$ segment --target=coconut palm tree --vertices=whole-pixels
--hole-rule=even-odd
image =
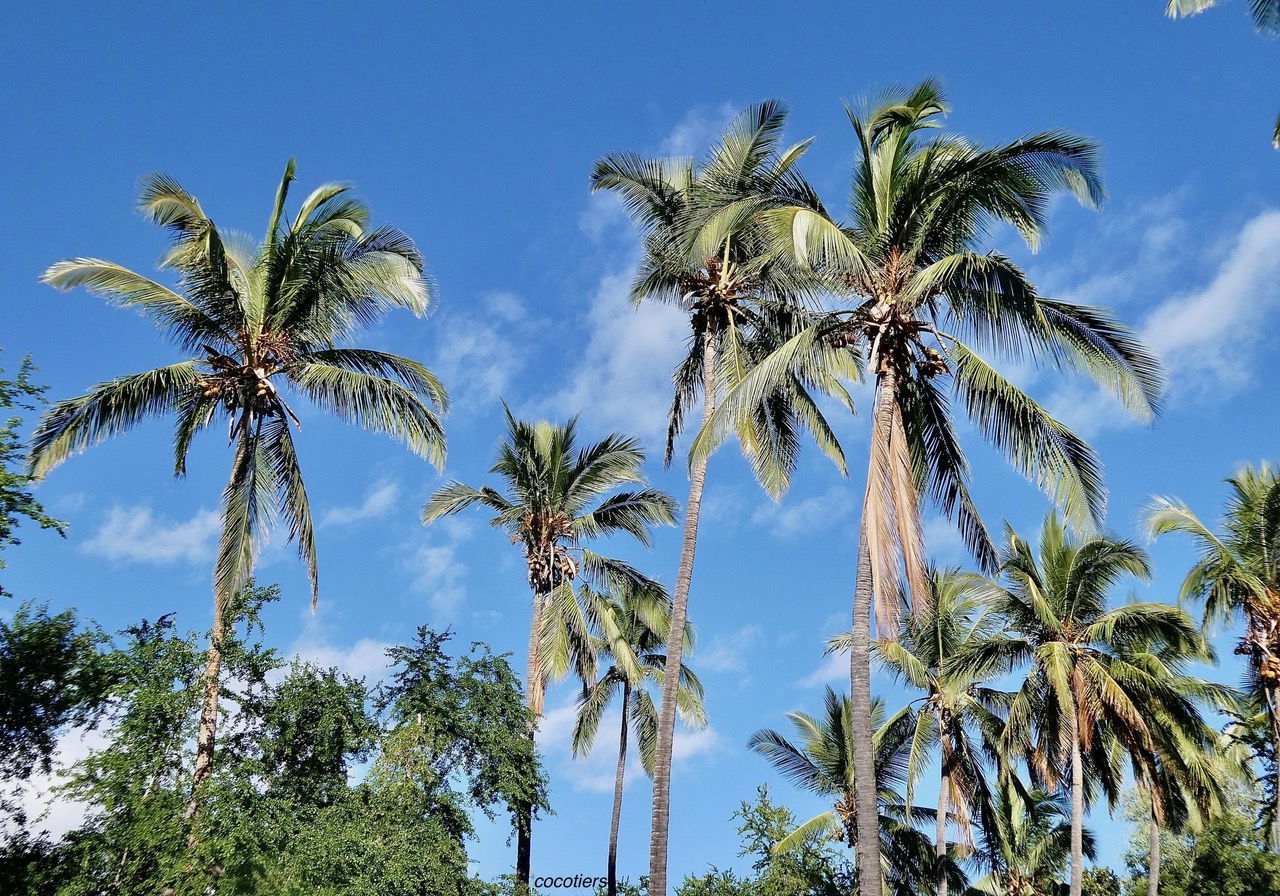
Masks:
[[[939,753],[939,789],[935,843],[937,896],[947,896],[949,867],[946,823],[953,818],[965,842],[972,846],[971,819],[975,813],[989,821],[992,815],[992,795],[987,773],[988,757],[996,756],[1003,725],[998,714],[1012,695],[984,684],[998,673],[998,664],[988,659],[987,668],[956,662],[998,633],[1003,621],[989,611],[980,591],[981,578],[953,568],[929,570],[931,600],[918,616],[905,620],[898,640],[879,639],[874,647],[880,660],[896,679],[923,693],[891,718],[911,716],[915,721],[908,755],[907,802],[914,803],[914,785],[929,754],[936,745]],[[846,646],[842,638],[835,646]]]
[[[652,777],[658,713],[646,684],[655,684],[661,689],[666,657],[661,652],[670,626],[671,600],[663,589],[629,588],[622,592],[608,595],[583,594],[582,601],[599,600],[596,618],[610,617],[615,639],[598,638],[597,649],[600,659],[613,660],[594,682],[585,682],[571,739],[574,756],[584,756],[592,750],[602,718],[610,704],[620,694],[621,712],[618,752],[607,864],[607,894],[613,896],[617,893],[617,848],[629,731],[634,731],[643,770]],[[677,691],[677,708],[682,723],[697,728],[706,727],[702,684],[682,662],[680,686]],[[686,622],[684,640],[687,654],[692,651],[694,631],[691,623]]]
[[[1028,789],[1014,778],[1007,778],[996,787],[995,816],[982,830],[983,853],[993,857],[991,870],[975,882],[970,892],[990,896],[1059,896],[1062,887],[1061,879],[1071,859],[1072,830],[1069,801],[1065,793],[1052,794],[1042,789]],[[1095,856],[1096,846],[1092,832],[1086,829],[1081,832],[1081,851],[1092,860]]]
[[[1205,628],[1212,632],[1237,616],[1244,618],[1245,632],[1235,652],[1248,658],[1247,689],[1260,697],[1266,711],[1274,750],[1280,750],[1280,471],[1264,462],[1257,469],[1247,467],[1227,480],[1232,492],[1227,502],[1221,536],[1211,531],[1178,499],[1154,498],[1146,519],[1153,537],[1175,532],[1191,536],[1200,556],[1184,579],[1180,593],[1183,600],[1203,602]],[[1280,850],[1280,787],[1273,810],[1273,846]]]
[[[1034,779],[1052,789],[1062,785],[1068,774],[1071,803],[1071,896],[1080,896],[1083,853],[1083,818],[1088,772],[1115,805],[1123,754],[1143,770],[1158,753],[1155,725],[1169,721],[1186,708],[1178,706],[1176,690],[1158,664],[1151,663],[1151,645],[1169,645],[1171,650],[1192,655],[1203,649],[1200,633],[1183,610],[1163,603],[1129,603],[1107,609],[1108,593],[1125,575],[1145,579],[1149,574],[1148,556],[1134,543],[1108,536],[1069,537],[1056,513],[1049,513],[1042,524],[1036,550],[1008,527],[1001,557],[1002,585],[991,584],[992,609],[1006,620],[1010,634],[997,636],[972,652],[973,661],[986,667],[999,656],[1008,670],[1028,665],[1029,669],[1010,705],[1003,739],[1009,752],[1023,751]]]
[[[1100,522],[1105,504],[1101,469],[1091,448],[998,371],[980,353],[1088,374],[1141,419],[1153,415],[1161,388],[1158,364],[1107,310],[1045,298],[1011,259],[980,247],[994,225],[1011,224],[1033,250],[1044,237],[1048,207],[1055,193],[1068,192],[1086,206],[1095,207],[1104,198],[1092,142],[1063,132],[1035,133],[1001,146],[985,147],[935,130],[947,107],[938,83],[928,79],[910,90],[895,91],[868,112],[848,111],[857,141],[849,224],[838,224],[819,208],[800,204],[764,213],[776,237],[800,264],[820,275],[843,305],[819,316],[758,364],[722,402],[692,447],[695,459],[710,450],[726,423],[758,403],[782,376],[810,381],[825,370],[833,348],[858,356],[875,378],[867,478],[862,508],[852,630],[851,679],[855,731],[870,731],[870,613],[881,636],[894,637],[898,630],[898,580],[904,577],[913,602],[923,607],[928,598],[919,500],[926,495],[956,524],[983,572],[994,569],[995,551],[968,491],[968,467],[954,430],[947,386],[984,437],[1082,526]],[[862,836],[859,864],[874,869],[875,836]],[[874,822],[874,795],[863,789],[859,817]],[[855,759],[867,769],[872,759],[867,737],[861,737]],[[875,881],[864,878],[866,896],[880,896]]]
[[[739,113],[700,165],[687,158],[644,159],[628,153],[610,154],[597,162],[591,175],[592,189],[618,193],[643,234],[644,254],[631,290],[632,302],[655,301],[673,305],[688,313],[691,329],[687,354],[673,372],[674,395],[670,408],[664,461],[669,463],[689,409],[701,398],[703,427],[715,409],[720,391],[737,383],[767,349],[795,329],[800,313],[793,300],[813,288],[812,278],[800,274],[770,247],[757,217],[764,210],[785,205],[822,208],[796,166],[809,141],[781,149],[780,140],[787,113],[781,104],[769,100]],[[808,428],[841,467],[844,462],[830,429],[805,387],[815,385],[848,403],[848,397],[828,369],[857,375],[849,359],[833,351],[815,378],[779,377],[756,404],[742,409],[723,428],[735,431],[758,479],[775,495],[785,487],[797,450],[796,432]],[[706,472],[708,452],[692,460],[682,543],[674,590],[672,624],[666,647],[668,665],[660,711],[655,760],[649,882],[652,896],[665,896],[671,760],[676,707],[675,694]]]
[[[174,475],[184,477],[189,446],[197,433],[225,418],[234,455],[230,477],[222,495],[221,533],[213,579],[214,613],[206,665],[189,816],[197,810],[200,788],[210,775],[217,724],[218,682],[229,603],[249,580],[257,549],[275,516],[282,515],[308,569],[314,603],[317,592],[316,555],[311,514],[292,434],[299,421],[285,399],[291,391],[343,420],[391,435],[439,467],[444,461],[446,439],[437,414],[447,408],[447,394],[435,376],[420,363],[386,353],[342,344],[393,307],[425,314],[433,293],[421,256],[407,236],[388,226],[370,227],[368,209],[344,183],[327,183],[310,192],[290,220],[284,208],[295,167],[291,158],[279,185],[262,244],[217,228],[196,199],[166,174],[144,178],[138,207],[149,220],[172,231],[173,245],[160,264],[177,279],[172,288],[112,262],[84,257],[56,262],[41,279],[63,291],[80,286],[143,314],[191,357],[170,365],[105,381],[84,395],[52,404],[32,435],[28,471],[41,477],[68,456],[152,417],[174,416]]]
[[[849,700],[828,687],[825,693],[824,712],[820,719],[799,711],[787,713],[798,736],[795,744],[773,729],[763,729],[753,734],[747,746],[767,758],[782,775],[801,789],[834,800],[832,807],[803,823],[776,844],[775,849],[782,852],[800,845],[819,832],[854,848],[861,831],[856,824],[855,773],[852,761],[853,736]],[[873,713],[876,780],[882,874],[892,892],[916,893],[935,884],[928,840],[913,824],[933,819],[933,811],[912,805],[902,794],[908,781],[915,724],[913,713],[900,713],[887,720],[882,701],[877,697],[872,704]],[[949,867],[953,885],[964,881],[953,863]],[[859,880],[866,872],[859,868]]]
[[[546,683],[573,670],[584,681],[595,678],[595,655],[591,633],[594,628],[611,644],[622,640],[609,615],[595,613],[596,602],[579,603],[573,585],[580,575],[598,587],[651,589],[655,585],[626,563],[601,556],[583,547],[585,542],[619,533],[626,534],[648,547],[653,526],[673,524],[677,506],[669,494],[650,488],[616,491],[627,484],[643,485],[644,453],[635,439],[613,433],[592,444],[578,447],[576,417],[563,425],[517,421],[505,405],[507,431],[490,472],[501,478],[506,494],[488,485],[476,488],[453,480],[436,491],[421,511],[426,525],[477,503],[495,512],[489,524],[506,532],[523,553],[532,599],[526,681],[526,702],[529,709],[531,737],[542,714]],[[532,808],[525,806],[517,820],[517,882],[529,885]]]
[[[1280,0],[1249,0],[1250,14],[1255,28],[1258,32],[1268,36],[1280,35]],[[1219,0],[1166,0],[1166,15],[1175,18],[1183,17],[1199,13],[1218,4]],[[1273,132],[1273,146],[1280,150],[1280,117],[1278,117]]]

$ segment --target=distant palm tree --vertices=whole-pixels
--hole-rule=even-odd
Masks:
[[[1249,685],[1265,706],[1274,751],[1280,752],[1280,471],[1264,462],[1257,469],[1245,468],[1227,481],[1232,491],[1227,503],[1221,536],[1210,531],[1181,500],[1156,497],[1148,513],[1148,525],[1153,537],[1178,532],[1191,536],[1201,556],[1182,581],[1181,598],[1203,602],[1205,627],[1211,631],[1238,615],[1244,618],[1245,632],[1236,651],[1248,658]],[[1274,788],[1272,847],[1280,852],[1280,788]]]
[[[1000,562],[1004,586],[992,585],[992,609],[1006,620],[1010,634],[994,638],[973,652],[973,661],[986,667],[999,656],[1010,670],[1029,663],[1030,667],[1010,706],[1004,736],[1008,751],[1023,750],[1034,777],[1053,789],[1068,775],[1071,800],[1071,896],[1080,896],[1083,870],[1083,819],[1087,762],[1098,783],[1114,801],[1118,784],[1115,769],[1120,751],[1148,758],[1157,751],[1152,726],[1165,718],[1161,701],[1169,698],[1169,682],[1146,659],[1151,644],[1168,645],[1191,653],[1202,643],[1199,631],[1179,608],[1161,603],[1130,603],[1107,609],[1108,593],[1125,575],[1145,578],[1150,574],[1147,555],[1133,543],[1107,536],[1069,538],[1056,514],[1049,514],[1042,525],[1036,550],[1008,527]]]
[[[217,723],[218,681],[229,602],[249,581],[257,548],[275,515],[283,515],[311,578],[313,606],[317,592],[316,557],[311,514],[289,423],[299,424],[280,387],[286,386],[341,419],[392,435],[439,467],[445,457],[445,437],[437,413],[447,408],[447,393],[432,373],[415,361],[373,350],[339,346],[395,306],[423,315],[433,292],[421,256],[407,236],[387,226],[370,228],[368,208],[342,183],[325,183],[306,197],[291,221],[283,213],[295,167],[290,159],[277,191],[264,241],[256,246],[245,236],[218,230],[195,199],[166,174],[144,178],[138,206],[150,221],[170,229],[175,241],[160,265],[178,278],[174,289],[113,263],[90,257],[57,261],[41,279],[64,291],[79,285],[144,314],[194,359],[103,382],[85,395],[55,403],[43,416],[31,439],[29,473],[40,477],[70,455],[152,417],[175,415],[175,475],[183,477],[191,438],[218,419],[225,419],[234,453],[230,479],[222,495],[221,532],[214,575],[214,615],[204,681],[189,816],[197,810],[201,786],[210,776]]]
[[[688,353],[673,372],[674,395],[670,409],[664,459],[669,464],[688,412],[701,395],[703,427],[714,411],[720,391],[737,383],[764,353],[793,329],[799,312],[792,300],[813,287],[812,277],[801,276],[770,248],[757,216],[766,209],[795,204],[820,208],[817,197],[795,167],[809,141],[782,148],[779,143],[787,114],[781,103],[768,101],[746,109],[736,117],[700,165],[687,158],[644,159],[629,153],[610,154],[597,162],[591,175],[592,189],[618,193],[644,236],[644,255],[631,291],[632,302],[655,301],[676,306],[688,314],[691,328]],[[817,378],[780,377],[762,400],[733,417],[715,440],[717,444],[732,427],[759,480],[775,495],[785,487],[797,452],[797,430],[807,427],[841,467],[843,463],[836,440],[805,387],[815,385],[848,403],[848,397],[824,367]],[[667,643],[667,668],[656,746],[649,882],[650,896],[665,896],[671,759],[675,718],[675,671],[679,668],[707,461],[706,454],[692,459],[681,552],[674,586],[672,626]],[[857,374],[849,358],[828,358],[830,367]]]
[[[824,712],[820,719],[798,711],[788,713],[798,738],[795,744],[773,729],[763,729],[753,734],[747,746],[767,758],[782,775],[802,790],[835,800],[832,807],[798,826],[774,846],[775,851],[785,851],[801,845],[816,834],[824,834],[855,848],[860,830],[856,824],[856,779],[852,757],[854,733],[850,722],[850,701],[828,687],[825,693]],[[899,714],[886,721],[882,700],[876,698],[872,705],[880,846],[882,874],[892,893],[914,893],[936,885],[929,839],[913,826],[918,822],[933,820],[933,811],[911,805],[902,795],[908,780],[915,721],[911,714]],[[964,882],[957,866],[949,865],[953,884]],[[866,873],[858,868],[860,882]]]
[[[1280,0],[1249,0],[1250,14],[1256,30],[1265,35],[1274,36],[1280,33]],[[1166,15],[1174,18],[1183,17],[1199,13],[1218,4],[1220,0],[1166,0]],[[1273,146],[1280,150],[1280,117],[1278,117],[1273,131]]]
[[[924,695],[905,706],[892,720],[909,714],[914,718],[906,792],[907,803],[913,802],[914,783],[921,775],[926,758],[936,745],[939,753],[939,790],[935,843],[937,896],[947,896],[949,867],[945,823],[953,818],[966,842],[971,845],[971,819],[975,813],[989,821],[992,815],[992,794],[987,772],[988,756],[995,755],[1004,725],[998,714],[1013,695],[987,686],[986,681],[998,675],[998,663],[989,661],[986,669],[958,662],[966,653],[981,648],[1003,625],[980,596],[980,577],[952,568],[929,570],[931,601],[916,617],[905,619],[898,641],[881,639],[873,646],[883,664],[899,679]]]
[[[996,788],[996,811],[991,823],[982,829],[983,853],[994,857],[991,870],[973,884],[971,893],[989,896],[1058,896],[1062,888],[1061,879],[1071,860],[1073,837],[1069,801],[1065,793],[1053,795],[1041,789],[1026,790],[1016,779],[1009,778]],[[1096,844],[1092,832],[1084,828],[1080,837],[1082,853],[1091,859],[1096,857]]]
[[[621,715],[607,866],[607,894],[613,896],[617,893],[617,848],[629,731],[635,732],[641,766],[652,777],[658,718],[656,707],[646,685],[653,683],[660,689],[665,671],[666,656],[661,653],[670,624],[671,602],[664,590],[652,588],[631,588],[607,596],[592,594],[583,595],[584,601],[599,601],[596,618],[610,618],[615,637],[599,637],[597,645],[598,657],[614,661],[592,682],[585,682],[571,739],[574,756],[587,755],[593,747],[602,717],[616,696],[620,696]],[[706,727],[702,684],[682,662],[680,686],[677,691],[677,710],[683,723],[696,728]],[[692,651],[694,635],[692,624],[685,622],[686,654]]]
[[[563,425],[517,421],[505,407],[507,432],[491,470],[504,482],[505,494],[488,485],[477,488],[452,481],[436,491],[423,508],[422,520],[428,524],[477,503],[495,512],[490,524],[507,532],[524,556],[532,598],[525,696],[531,718],[530,737],[542,714],[547,678],[564,676],[573,668],[584,681],[595,677],[595,654],[590,630],[597,628],[611,644],[622,640],[609,615],[591,615],[595,604],[580,605],[574,592],[574,582],[580,575],[602,587],[652,588],[654,583],[625,563],[600,556],[582,546],[585,542],[622,532],[649,547],[652,526],[673,524],[677,506],[669,494],[650,488],[614,491],[627,484],[643,485],[644,455],[636,439],[612,433],[599,442],[578,448],[576,417]],[[517,882],[528,886],[531,856],[531,807],[525,806],[517,820]]]
[[[875,378],[867,475],[862,505],[851,645],[851,688],[855,731],[870,732],[870,613],[882,638],[898,632],[898,581],[905,578],[910,596],[923,608],[928,600],[920,500],[926,494],[957,526],[983,572],[993,571],[996,554],[968,490],[968,464],[955,432],[947,386],[983,436],[1021,472],[1046,491],[1077,525],[1096,525],[1102,518],[1105,497],[1100,466],[1092,449],[986,361],[980,353],[1086,373],[1141,419],[1154,413],[1162,383],[1157,362],[1107,310],[1045,298],[1011,259],[981,247],[994,225],[1011,224],[1034,250],[1043,236],[1053,196],[1066,191],[1091,208],[1104,199],[1092,142],[1060,131],[1028,135],[1005,145],[986,147],[935,130],[947,108],[939,84],[928,79],[912,89],[892,92],[865,115],[848,110],[857,140],[849,224],[838,224],[820,208],[798,204],[765,213],[777,238],[799,263],[818,273],[845,306],[822,314],[755,367],[722,402],[692,448],[695,459],[710,450],[720,429],[773,391],[780,375],[807,380],[836,372],[827,366],[833,353],[856,355]],[[876,868],[874,836],[859,837],[861,867]],[[874,820],[874,795],[865,788],[859,797],[859,818]],[[864,770],[873,761],[866,736],[859,738],[856,760]],[[881,896],[875,879],[863,877],[863,896]]]

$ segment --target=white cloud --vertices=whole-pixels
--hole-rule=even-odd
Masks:
[[[840,683],[847,689],[850,673],[850,660],[847,651],[833,651],[824,658],[823,662],[808,675],[796,682],[801,687],[811,687],[822,685]]]
[[[433,367],[450,389],[456,407],[486,409],[503,395],[527,364],[531,354],[527,349],[535,323],[518,297],[510,292],[494,292],[482,298],[476,310],[441,315],[437,322],[439,328]]]
[[[690,110],[661,143],[659,153],[663,156],[701,156],[725,129],[738,111],[731,103],[726,102],[713,111],[698,107]]]
[[[339,671],[356,678],[362,678],[371,683],[379,681],[387,675],[390,661],[385,652],[395,645],[391,643],[368,638],[363,638],[346,647],[318,642],[312,634],[306,633],[291,646],[290,652],[302,661],[309,662],[320,668],[325,669],[336,667]]]
[[[468,569],[458,558],[458,551],[453,543],[421,545],[415,550],[409,564],[415,575],[413,589],[427,594],[432,609],[445,621],[455,618],[465,599],[466,593],[463,583]]]
[[[696,667],[700,670],[716,672],[745,672],[748,667],[747,655],[750,650],[763,641],[764,633],[763,628],[757,624],[750,624],[733,632],[713,636],[706,648],[697,651]]]
[[[934,563],[940,565],[963,564],[969,561],[969,556],[962,537],[955,523],[945,517],[933,515],[926,518],[923,523],[922,530],[929,559]]]
[[[785,498],[778,503],[768,503],[758,508],[751,517],[754,523],[768,527],[777,535],[790,538],[828,528],[849,518],[856,497],[847,486],[835,486],[822,494],[796,501]]]
[[[378,518],[387,514],[394,506],[399,493],[399,487],[395,482],[383,481],[370,490],[360,505],[353,507],[334,507],[326,511],[319,521],[321,526],[342,526]]]
[[[628,214],[620,198],[613,192],[602,191],[589,194],[587,207],[579,217],[579,228],[592,241],[598,243],[608,236],[616,234],[628,235],[632,233]]]
[[[219,513],[203,509],[187,521],[174,521],[155,515],[148,506],[114,507],[108,511],[106,520],[94,536],[83,544],[82,549],[87,553],[113,560],[158,564],[172,564],[178,562],[201,564],[210,562],[214,555],[214,547],[220,528]]]
[[[709,726],[699,730],[691,730],[677,727],[672,747],[672,756],[673,762],[677,763],[688,760],[700,755],[713,752],[720,744],[720,738],[714,727]]]
[[[1272,313],[1280,303],[1280,210],[1268,210],[1249,220],[1240,231],[1212,280],[1203,289],[1166,300],[1149,314],[1142,328],[1143,341],[1163,357],[1174,388],[1195,393],[1213,393],[1242,386],[1253,380],[1257,353],[1275,329]]]
[[[670,372],[682,357],[690,327],[683,312],[671,306],[647,302],[633,308],[629,300],[631,270],[606,275],[600,282],[588,315],[590,334],[579,364],[569,377],[569,385],[551,398],[549,404],[556,414],[569,415],[589,411],[593,430],[597,427],[612,427],[639,436],[653,451],[663,443],[671,391]]]
[[[28,828],[35,836],[44,831],[55,842],[70,831],[80,827],[91,809],[91,805],[53,792],[54,787],[61,783],[60,772],[67,769],[76,762],[88,757],[93,752],[104,748],[110,744],[110,731],[104,730],[69,729],[58,737],[54,761],[51,774],[35,774],[19,792],[15,792],[11,783],[4,786],[7,796],[15,796],[17,803],[28,818]]]

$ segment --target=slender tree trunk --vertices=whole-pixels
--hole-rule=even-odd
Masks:
[[[1152,816],[1149,823],[1149,868],[1147,892],[1148,896],[1157,896],[1159,884],[1161,859],[1160,848],[1160,827],[1156,820],[1153,806]]]
[[[1073,710],[1072,726],[1071,807],[1071,867],[1070,896],[1081,896],[1082,888],[1083,862],[1083,765],[1078,723]]]
[[[672,612],[666,647],[664,678],[654,757],[652,813],[648,896],[666,896],[671,768],[677,697],[683,651],[688,599],[695,554],[701,502],[707,466],[707,457],[696,460],[691,472],[690,485],[686,506],[683,538],[673,597]],[[716,385],[715,366],[719,335],[710,331],[705,339],[702,359],[704,399],[702,426],[706,424],[716,408]]]
[[[861,896],[882,896],[882,887],[878,829],[878,802],[875,784],[875,765],[871,734],[870,655],[870,616],[872,604],[872,583],[864,504],[864,512],[859,543],[858,565],[852,615],[850,660],[851,666],[850,726],[853,733],[853,760],[855,780],[855,852],[858,875],[858,888]]]
[[[628,717],[630,685],[624,681],[623,688],[619,748],[615,777],[615,788],[607,865],[607,896],[616,896],[617,890],[616,860],[625,773],[625,764],[628,739]]]
[[[548,595],[535,589],[531,617],[526,678],[526,704],[529,711],[529,738],[535,739],[537,724],[542,714],[545,689],[540,651],[541,635],[541,622],[544,608]],[[532,804],[524,803],[517,809],[517,846],[516,881],[518,886],[528,887],[531,873],[531,846]]]
[[[937,812],[935,849],[937,873],[937,896],[947,896],[948,891],[947,870],[947,855],[946,822],[949,805],[950,774],[946,762],[943,761]]]
[[[853,737],[857,842],[856,855],[860,896],[882,896],[883,887],[879,846],[878,805],[874,753],[872,741],[870,675],[870,622],[874,607],[875,587],[868,529],[876,523],[869,518],[872,490],[881,486],[873,458],[869,460],[861,518],[855,592],[852,614],[850,662],[851,666],[850,721]],[[876,431],[887,438],[891,431],[896,390],[891,367],[878,371],[875,405]]]
[[[218,716],[219,678],[222,659],[222,648],[226,624],[226,600],[215,591],[214,615],[202,684],[202,693],[200,715],[198,725],[196,754],[192,782],[192,793],[183,815],[189,820],[197,814],[202,800],[202,790],[212,773],[212,763],[214,754]]]

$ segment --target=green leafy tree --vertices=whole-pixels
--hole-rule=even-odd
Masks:
[[[1181,589],[1182,600],[1203,603],[1205,629],[1212,631],[1241,616],[1246,628],[1235,651],[1247,659],[1247,687],[1265,708],[1274,756],[1280,746],[1280,472],[1263,462],[1258,468],[1245,468],[1227,481],[1231,488],[1223,519],[1221,536],[1208,529],[1181,500],[1156,497],[1148,513],[1148,526],[1154,537],[1176,532],[1190,536],[1200,556],[1185,577]],[[1280,790],[1273,790],[1272,847],[1280,851]]]
[[[1066,785],[1071,799],[1071,896],[1080,896],[1083,870],[1083,819],[1088,773],[1107,794],[1113,806],[1118,792],[1118,751],[1134,756],[1139,769],[1158,751],[1151,728],[1172,718],[1167,712],[1173,695],[1168,677],[1147,660],[1151,645],[1170,645],[1188,654],[1201,649],[1201,634],[1181,609],[1163,603],[1129,603],[1108,609],[1108,592],[1127,575],[1145,579],[1150,570],[1146,553],[1131,542],[1108,536],[1069,537],[1056,513],[1045,516],[1036,549],[1008,528],[1001,556],[1002,585],[992,588],[992,609],[1006,621],[1009,632],[972,652],[975,660],[987,663],[1000,656],[1008,669],[1028,667],[1009,708],[1004,737],[1007,752],[1023,751],[1034,777],[1051,788]]]
[[[67,524],[47,514],[42,505],[34,498],[31,489],[36,478],[20,471],[24,450],[20,432],[23,422],[21,411],[32,411],[43,398],[44,387],[32,384],[30,377],[35,368],[28,358],[23,358],[15,380],[0,379],[0,411],[18,411],[5,418],[0,427],[0,569],[6,567],[2,551],[7,546],[20,544],[13,531],[25,517],[45,529],[53,529],[63,535]],[[0,586],[0,596],[9,596],[7,592]]]
[[[32,436],[27,474],[39,477],[72,454],[154,416],[174,416],[174,475],[185,476],[188,449],[195,434],[225,418],[233,453],[231,474],[222,495],[221,533],[213,579],[213,626],[206,662],[193,798],[185,811],[196,813],[201,785],[209,778],[215,748],[218,685],[226,604],[249,580],[257,547],[274,517],[282,515],[307,567],[315,602],[317,575],[312,517],[291,429],[298,421],[285,399],[287,387],[340,419],[392,435],[439,466],[444,460],[444,434],[436,413],[447,405],[447,393],[431,372],[415,361],[373,350],[341,346],[360,329],[396,306],[424,314],[432,292],[420,255],[408,237],[389,226],[369,227],[369,209],[342,183],[326,183],[307,196],[291,220],[283,208],[295,168],[290,159],[277,191],[262,244],[217,229],[195,198],[165,174],[149,175],[143,182],[138,207],[149,220],[172,231],[173,244],[160,266],[177,277],[174,289],[113,263],[89,257],[55,262],[41,279],[62,290],[81,286],[145,315],[193,359],[103,382],[82,396],[57,402],[44,415]]]
[[[671,600],[663,589],[629,587],[623,592],[604,595],[584,594],[585,599],[599,602],[594,615],[612,619],[608,628],[620,636],[613,639],[599,638],[596,649],[601,660],[612,661],[594,682],[585,682],[570,742],[575,756],[586,755],[592,750],[603,715],[617,696],[621,705],[618,753],[607,862],[606,896],[617,896],[617,849],[629,732],[634,731],[642,768],[652,777],[659,715],[646,685],[656,684],[660,689],[665,671],[665,656],[661,653],[670,624]],[[681,683],[677,691],[677,705],[681,722],[697,729],[706,726],[702,684],[685,663],[680,664]],[[694,626],[686,620],[684,640],[687,654],[693,651]]]
[[[100,712],[113,683],[114,669],[102,650],[108,637],[94,626],[82,626],[72,609],[50,616],[47,607],[23,603],[8,621],[0,621],[0,778],[9,783],[26,781],[34,772],[50,773],[58,735],[68,727],[92,723]]]
[[[573,586],[579,575],[601,587],[651,587],[652,582],[628,565],[599,555],[582,546],[587,542],[621,532],[648,547],[652,526],[672,524],[677,508],[673,499],[662,491],[646,487],[618,491],[627,484],[643,485],[643,452],[635,439],[612,433],[600,442],[578,447],[576,417],[563,425],[517,421],[506,407],[507,432],[490,472],[502,479],[506,494],[488,485],[477,488],[453,481],[436,491],[423,508],[422,519],[427,524],[476,504],[494,511],[490,524],[507,532],[512,542],[520,546],[525,560],[532,601],[525,694],[530,717],[523,726],[530,740],[542,713],[547,680],[574,671],[584,682],[596,677],[592,628],[613,642],[622,636],[611,627],[611,616],[595,614],[593,602],[579,603]],[[517,883],[528,886],[531,857],[531,815],[527,813],[517,823]]]
[[[898,632],[898,581],[904,578],[913,601],[923,607],[928,600],[920,500],[927,495],[956,525],[983,571],[992,570],[996,555],[969,492],[967,463],[955,431],[947,386],[980,432],[1014,467],[1046,491],[1077,525],[1100,522],[1104,503],[1101,468],[1091,448],[983,359],[982,353],[1083,373],[1117,395],[1126,408],[1144,420],[1153,414],[1161,387],[1158,363],[1116,319],[1104,309],[1045,298],[1011,259],[980,247],[994,225],[1011,224],[1034,250],[1044,236],[1051,199],[1065,191],[1092,208],[1104,199],[1092,142],[1061,131],[1033,134],[989,148],[935,130],[947,107],[938,83],[929,79],[909,90],[894,90],[869,112],[848,112],[857,140],[849,223],[839,224],[819,208],[799,204],[765,213],[777,238],[800,263],[818,274],[842,303],[787,340],[726,396],[693,447],[695,458],[709,451],[722,427],[770,392],[782,376],[810,381],[827,373],[832,353],[854,355],[875,380],[868,464],[861,518],[852,632],[851,683],[859,769],[870,769],[870,613],[882,638]],[[878,838],[870,831],[859,837],[860,867],[878,868],[874,852]],[[859,817],[875,825],[874,794],[868,785],[859,793]],[[880,896],[874,873],[863,881],[864,896]]]
[[[799,274],[771,245],[758,217],[766,209],[795,204],[821,208],[817,198],[796,167],[809,141],[783,148],[780,142],[787,110],[777,101],[765,101],[739,113],[699,165],[689,158],[644,159],[622,152],[599,159],[591,175],[592,189],[618,193],[643,234],[644,254],[630,293],[633,302],[654,301],[672,305],[688,314],[691,329],[687,353],[672,373],[674,393],[669,415],[665,461],[669,464],[689,411],[701,399],[701,425],[705,429],[725,388],[733,388],[766,352],[797,325],[796,298],[814,289],[813,278]],[[780,377],[761,400],[733,415],[714,442],[718,445],[731,426],[758,479],[773,495],[782,492],[795,462],[798,430],[807,427],[841,467],[844,461],[834,436],[806,388],[816,386],[852,405],[839,383],[822,368],[814,378]],[[690,458],[690,484],[666,650],[667,666],[656,745],[649,885],[652,896],[665,896],[671,759],[677,701],[675,691],[683,650],[682,638],[691,584],[709,450]],[[848,358],[832,357],[831,366],[856,376]]]
[[[1159,886],[1161,896],[1272,896],[1280,893],[1280,857],[1269,851],[1265,834],[1258,830],[1252,817],[1235,807],[1248,802],[1248,794],[1239,793],[1200,830],[1162,831],[1160,837],[1162,871]],[[1124,885],[1124,896],[1144,896],[1149,891],[1146,871],[1150,867],[1149,840],[1141,823],[1146,808],[1139,803],[1134,806],[1133,818],[1138,824],[1125,859],[1129,874]]]

